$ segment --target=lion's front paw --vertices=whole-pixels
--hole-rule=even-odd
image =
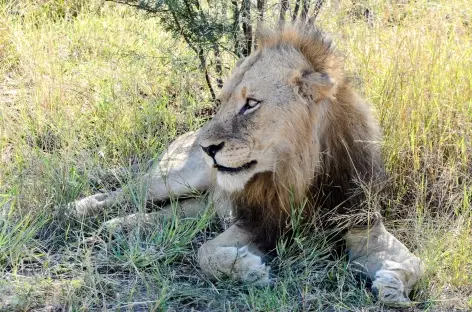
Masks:
[[[377,297],[381,302],[388,306],[397,307],[401,307],[408,306],[412,303],[408,297],[409,291],[406,290],[404,284],[399,276],[394,271],[386,270],[381,270],[376,273],[375,279],[372,284],[372,291]]]
[[[255,283],[260,284],[269,284],[269,273],[270,267],[263,263],[261,257],[254,254],[249,251],[247,246],[237,249],[237,258],[234,264],[233,273],[236,278],[241,280]]]
[[[228,276],[237,280],[245,282],[250,282],[259,285],[265,285],[269,283],[269,273],[270,267],[263,263],[261,257],[254,254],[248,250],[247,246],[245,246],[240,248],[234,247],[201,248],[198,255],[201,268],[209,277],[218,278]]]

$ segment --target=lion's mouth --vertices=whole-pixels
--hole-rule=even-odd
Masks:
[[[253,160],[239,167],[234,168],[232,167],[226,167],[215,163],[214,166],[219,172],[232,173],[237,173],[239,172],[248,170],[256,164],[257,164],[257,160]]]

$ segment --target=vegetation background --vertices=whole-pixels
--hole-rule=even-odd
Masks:
[[[0,311],[93,311],[97,310],[140,311],[295,311],[314,310],[337,311],[385,311],[347,269],[347,258],[329,258],[329,247],[319,234],[300,232],[294,245],[280,244],[278,257],[271,262],[274,281],[273,287],[259,288],[225,281],[211,282],[201,274],[195,260],[196,250],[201,242],[214,236],[219,228],[210,211],[198,219],[165,218],[153,229],[138,227],[125,234],[108,235],[100,225],[110,218],[148,209],[143,190],[133,177],[135,173],[145,170],[145,163],[158,155],[175,136],[200,127],[213,111],[212,90],[216,91],[236,60],[255,45],[252,31],[262,19],[273,26],[280,17],[282,5],[286,6],[286,23],[291,21],[297,2],[299,18],[307,5],[306,18],[316,17],[316,22],[333,37],[358,88],[373,105],[384,132],[383,152],[394,189],[389,200],[387,227],[426,263],[427,272],[413,293],[415,304],[409,310],[445,311],[472,310],[472,4],[469,0],[405,1],[388,0],[263,2],[237,1],[128,1],[124,4],[94,0],[0,0]],[[93,217],[77,219],[67,213],[66,204],[81,197],[112,188],[122,183],[131,190],[129,204]],[[183,4],[191,4],[195,19],[193,25],[185,15],[172,19],[168,14],[181,11]],[[176,21],[187,21],[179,31]],[[119,167],[128,168],[121,171],[104,170]]]

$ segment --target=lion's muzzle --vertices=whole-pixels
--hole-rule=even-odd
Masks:
[[[205,154],[208,165],[215,168],[222,173],[237,173],[251,169],[257,164],[257,160],[251,158],[251,148],[245,140],[232,139],[227,141],[210,142],[205,140],[200,141],[200,146]]]

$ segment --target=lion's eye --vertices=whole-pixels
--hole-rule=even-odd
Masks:
[[[250,98],[247,98],[246,101],[245,105],[242,107],[239,113],[241,115],[245,115],[250,113],[256,110],[260,105],[261,101]]]

